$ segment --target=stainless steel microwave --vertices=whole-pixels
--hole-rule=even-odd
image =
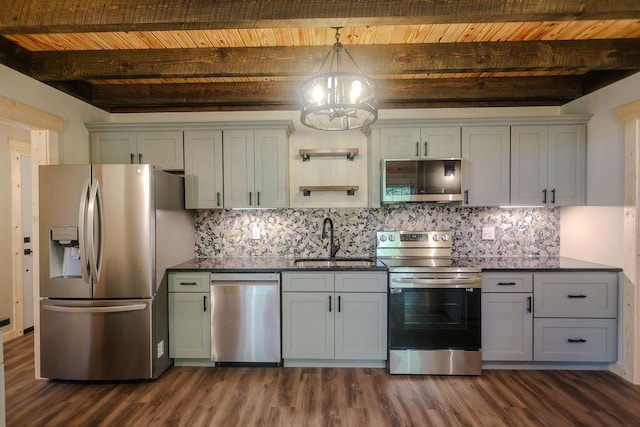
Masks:
[[[381,160],[381,179],[382,183],[381,194],[382,203],[405,202],[450,202],[463,200],[463,162],[461,158],[422,158],[424,159],[386,160]]]

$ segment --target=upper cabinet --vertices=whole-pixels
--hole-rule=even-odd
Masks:
[[[368,134],[368,155],[369,207],[379,207],[381,202],[381,159],[414,159],[428,157],[463,157],[464,200],[461,206],[561,206],[586,204],[586,127],[590,115],[566,115],[543,117],[505,117],[455,119],[395,120],[379,120],[364,132]]]
[[[511,126],[511,205],[520,206],[537,206],[544,205],[553,206],[584,205],[586,196],[586,134],[584,124],[560,125]]]
[[[284,207],[288,206],[288,135],[285,129],[236,129],[223,132],[224,156],[224,208],[265,208]]]
[[[380,131],[380,154],[382,159],[408,159],[428,157],[433,158],[441,158],[460,157],[461,153],[461,128],[456,126],[451,127],[430,127],[426,128],[408,127],[398,127],[382,128]]]
[[[91,134],[91,162],[102,164],[151,164],[166,170],[184,170],[183,149],[183,133],[179,130],[153,131],[114,131],[95,132]]]
[[[224,207],[223,190],[223,139],[221,130],[194,130],[184,132],[185,181],[185,208],[190,209],[220,209]]]
[[[462,128],[462,154],[463,160],[464,196],[463,206],[503,206],[509,204],[510,132],[509,126],[470,126]]]

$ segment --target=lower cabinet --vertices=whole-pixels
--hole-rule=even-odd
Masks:
[[[550,362],[615,362],[617,345],[617,274],[606,272],[508,273],[483,273],[482,340],[483,361],[496,361],[513,362],[517,361]]]
[[[483,274],[482,291],[482,361],[531,361],[533,353],[533,313],[532,309],[533,293],[532,274],[495,273],[497,274]]]
[[[211,326],[209,292],[209,273],[169,273],[169,356],[178,359],[210,359],[211,349]]]
[[[293,273],[284,272],[282,275],[283,359],[346,360],[386,360],[387,348],[387,272],[309,273],[305,272]]]

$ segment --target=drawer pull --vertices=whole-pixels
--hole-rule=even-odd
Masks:
[[[180,285],[183,286],[195,286],[199,283],[195,282],[180,282]]]
[[[585,298],[588,296],[584,295],[573,295],[569,294],[571,295],[567,295],[567,298],[576,299]]]
[[[570,338],[566,340],[568,341],[566,342],[571,343],[585,343],[588,341],[585,339],[572,339]]]
[[[517,284],[514,282],[498,282],[497,285],[500,286],[514,286]]]

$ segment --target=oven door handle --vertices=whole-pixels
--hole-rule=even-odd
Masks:
[[[481,288],[481,278],[457,278],[453,279],[437,278],[424,279],[410,278],[392,278],[390,287],[393,288]]]

